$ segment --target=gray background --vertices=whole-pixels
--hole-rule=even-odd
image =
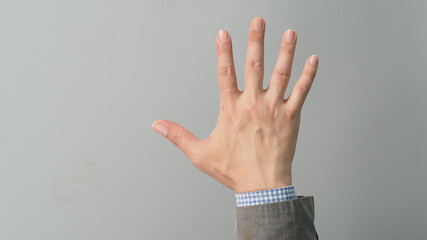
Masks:
[[[180,150],[151,129],[151,122],[161,118],[178,122],[201,138],[207,137],[215,126],[219,108],[219,88],[217,83],[215,37],[221,27],[230,31],[233,41],[239,88],[244,89],[243,73],[249,25],[252,18],[260,16],[266,20],[265,83],[266,88],[278,54],[282,33],[290,27],[298,33],[298,43],[292,77],[286,97],[294,85],[308,55],[318,54],[320,62],[319,71],[303,109],[293,173],[297,195],[314,195],[316,212],[315,223],[321,239],[425,239],[427,222],[426,191],[427,149],[426,79],[427,1],[295,1],[162,1],[122,0],[34,1],[0,0],[0,239],[232,239],[234,227],[234,193],[196,169]]]

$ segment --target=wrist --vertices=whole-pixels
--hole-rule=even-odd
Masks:
[[[259,191],[281,188],[293,185],[292,181],[291,172],[289,171],[288,173],[280,175],[281,176],[274,179],[260,179],[252,178],[246,179],[243,181],[238,185],[234,187],[234,191],[237,193],[241,193]]]

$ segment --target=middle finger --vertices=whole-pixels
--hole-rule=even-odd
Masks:
[[[252,19],[248,40],[248,45],[246,61],[245,68],[245,90],[254,93],[260,93],[263,89],[264,62],[264,43],[265,23],[263,19],[259,17]]]

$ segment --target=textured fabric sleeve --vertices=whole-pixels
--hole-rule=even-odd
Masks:
[[[297,196],[296,199],[265,204],[253,206],[241,207],[236,207],[235,214],[235,240],[293,240],[314,240],[318,239],[314,224],[314,200],[313,196]]]
[[[292,200],[296,198],[295,189],[293,185],[289,185],[291,186],[287,186],[279,188],[263,190],[250,192],[239,193],[235,193],[236,203],[237,207],[241,207],[252,206],[269,203],[272,203],[281,201]]]

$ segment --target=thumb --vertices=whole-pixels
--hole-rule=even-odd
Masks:
[[[179,124],[168,120],[160,119],[162,120],[157,120],[152,123],[152,129],[159,133],[166,138],[176,146],[193,162],[199,158],[201,154],[199,147],[201,140],[195,136],[188,130]]]

